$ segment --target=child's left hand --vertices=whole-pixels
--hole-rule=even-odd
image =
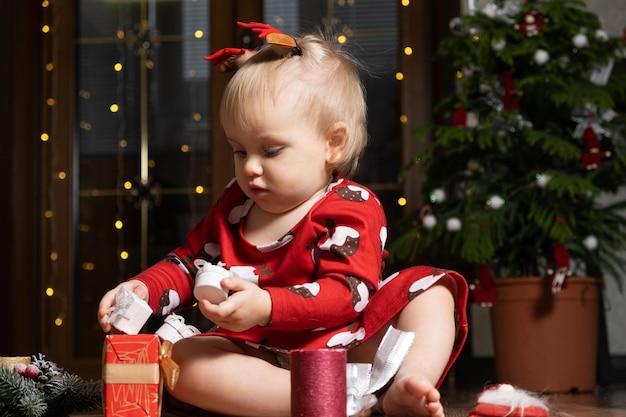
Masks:
[[[236,276],[233,276],[222,279],[221,284],[224,289],[231,292],[230,296],[224,301],[219,304],[213,304],[206,300],[199,300],[199,306],[200,310],[204,316],[215,324],[222,328],[233,331],[245,331],[256,325],[266,326],[270,321],[272,307],[271,298],[268,292],[262,289],[253,283],[242,279]]]

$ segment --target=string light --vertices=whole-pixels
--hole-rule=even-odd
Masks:
[[[395,76],[398,81],[400,81],[404,79],[404,74],[401,72],[397,72]]]
[[[45,272],[42,279],[46,298],[45,316],[58,327],[65,326],[64,318],[67,314],[68,300],[63,291],[70,282],[65,280],[65,273],[60,273],[59,265],[70,267],[63,235],[58,229],[65,224],[67,208],[58,202],[59,190],[66,192],[73,173],[71,167],[64,166],[67,162],[61,148],[67,139],[59,140],[58,113],[60,106],[65,109],[64,94],[57,94],[60,87],[58,67],[65,65],[59,58],[62,52],[61,43],[55,29],[60,26],[59,6],[54,2],[41,0],[42,18],[47,24],[40,25],[40,34],[43,44],[41,71],[43,104],[46,109],[41,116],[41,130],[36,135],[42,144],[45,177],[42,186],[45,191],[42,199],[45,209],[39,216],[46,219],[42,244],[43,251],[48,254],[47,265],[41,266]],[[119,260],[134,259],[132,252],[124,248],[125,223],[123,210],[130,195],[138,195],[142,198],[153,198],[153,190],[145,194],[141,192],[128,193],[135,188],[136,181],[128,179],[124,171],[129,155],[125,154],[130,142],[121,135],[127,133],[125,107],[128,91],[137,87],[132,84],[134,74],[123,74],[129,61],[136,59],[137,53],[146,53],[141,62],[145,69],[153,69],[158,63],[149,58],[150,49],[159,45],[159,41],[151,39],[153,33],[159,36],[157,31],[150,30],[148,18],[143,18],[138,29],[146,32],[145,42],[132,46],[132,41],[135,36],[132,29],[123,28],[127,24],[125,16],[111,33],[112,42],[118,44],[120,56],[108,65],[118,75],[117,96],[100,110],[101,115],[107,111],[117,116],[119,121],[117,181],[115,187],[118,209],[114,219],[108,219],[109,228],[112,221],[118,233],[117,252]],[[181,152],[190,153],[187,192],[191,202],[191,208],[196,215],[204,210],[195,210],[196,195],[207,192],[195,177],[197,172],[207,172],[192,168],[196,158],[202,158],[206,155],[196,155],[196,149],[203,149],[202,144],[207,140],[201,124],[196,138],[181,146]],[[85,120],[77,120],[76,126],[80,129],[79,134],[97,129],[99,125],[85,115]],[[191,33],[194,39],[205,40],[207,32],[205,26],[187,28],[184,33]],[[110,196],[110,190],[91,189],[83,191],[84,196]],[[91,233],[99,226],[82,223],[74,225],[79,233]],[[205,74],[204,67],[197,69],[184,67],[184,73],[192,77]],[[85,271],[95,271],[95,262],[79,260],[78,265]],[[203,111],[190,111],[190,120],[196,123],[203,122]],[[198,106],[205,104],[202,95],[193,91],[191,104]],[[92,93],[86,89],[78,90],[80,100],[89,100]],[[203,2],[192,0],[196,8],[207,9]],[[154,159],[147,159],[148,168],[154,168],[158,164]],[[120,274],[124,277],[124,262],[120,262]],[[44,147],[43,143],[51,142],[55,138],[57,142]],[[63,279],[63,285],[56,285],[59,278]],[[198,16],[202,14],[195,9],[191,11]]]
[[[397,201],[398,206],[403,207],[407,205],[407,199],[404,197],[399,197]]]

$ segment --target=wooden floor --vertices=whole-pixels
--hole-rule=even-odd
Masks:
[[[550,408],[550,417],[626,417],[626,385],[616,385],[597,389],[595,393],[583,394],[555,394],[544,397]],[[481,389],[463,389],[448,387],[442,387],[442,397],[447,417],[467,417],[469,412],[474,408],[476,398]],[[95,412],[71,415],[75,417],[81,416],[98,417],[104,416],[101,412]],[[170,417],[173,415],[164,413],[161,417]]]

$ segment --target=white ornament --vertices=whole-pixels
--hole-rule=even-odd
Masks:
[[[550,57],[549,53],[545,50],[541,49],[539,49],[535,52],[534,57],[534,59],[537,64],[542,65],[548,62],[548,61]]]
[[[598,238],[592,235],[589,235],[584,239],[582,243],[585,248],[591,251],[597,249],[598,245]]]
[[[446,198],[446,194],[444,190],[440,188],[437,188],[430,193],[430,199],[432,203],[440,203],[444,202]]]
[[[492,39],[491,44],[492,49],[495,51],[500,51],[504,49],[506,45],[506,40],[504,39]]]
[[[452,232],[459,231],[462,225],[461,220],[455,217],[451,217],[453,218],[449,218],[446,222],[446,226],[447,230]]]
[[[495,210],[499,209],[503,206],[505,202],[504,199],[497,195],[494,195],[490,197],[491,198],[487,201],[487,205],[491,208]]]
[[[605,41],[609,39],[609,36],[607,32],[601,29],[597,29],[595,33],[595,38],[601,41]]]
[[[431,229],[435,227],[437,223],[437,220],[435,216],[431,214],[428,214],[423,217],[422,222],[423,226],[428,229]]]
[[[456,36],[463,36],[467,34],[468,32],[468,28],[466,23],[460,17],[456,17],[452,19],[451,19],[449,23],[449,27],[452,33]]]
[[[545,188],[550,181],[551,180],[551,176],[546,174],[537,174],[536,179],[538,187]]]
[[[584,33],[579,33],[573,37],[572,41],[575,47],[579,48],[583,48],[589,46],[589,42],[587,37]]]
[[[483,14],[490,18],[494,18],[496,15],[498,8],[496,4],[492,3],[487,3],[484,7],[482,11]]]

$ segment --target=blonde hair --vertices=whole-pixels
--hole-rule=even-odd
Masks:
[[[250,129],[248,121],[257,120],[261,117],[270,117],[262,107],[263,100],[269,100],[273,103],[279,103],[283,94],[296,95],[293,111],[308,118],[317,125],[320,134],[325,135],[336,122],[344,122],[347,126],[347,136],[344,143],[344,151],[340,160],[335,161],[335,171],[348,178],[355,173],[360,159],[367,143],[366,112],[365,92],[359,73],[361,66],[357,60],[344,50],[327,34],[318,34],[308,34],[295,38],[302,55],[294,54],[292,50],[268,44],[252,55],[242,64],[228,84],[223,97],[220,110],[220,117],[223,125],[227,122],[241,129]]]

